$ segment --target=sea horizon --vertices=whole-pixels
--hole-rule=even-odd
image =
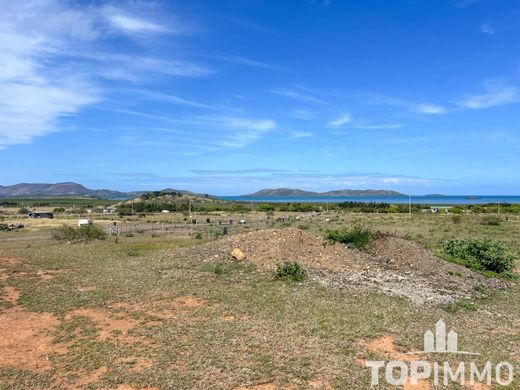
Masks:
[[[216,198],[224,200],[254,203],[336,203],[352,201],[352,202],[373,203],[406,204],[410,202],[411,197],[411,204],[440,205],[472,205],[496,203],[497,204],[520,204],[520,195],[443,195],[439,196],[435,195],[402,195],[380,196],[321,196],[301,197],[295,196],[281,197],[283,196],[276,197],[246,196],[242,195],[240,196],[217,196]]]

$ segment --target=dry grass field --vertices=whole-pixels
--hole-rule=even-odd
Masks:
[[[366,359],[402,359],[404,352],[421,349],[424,332],[441,319],[459,333],[459,344],[464,350],[477,352],[482,355],[461,357],[467,360],[520,363],[520,287],[514,279],[505,290],[477,291],[471,298],[446,304],[417,304],[406,298],[361,285],[328,286],[311,277],[301,283],[276,280],[271,271],[249,262],[223,261],[202,250],[223,240],[213,235],[222,228],[200,226],[201,240],[188,235],[186,230],[165,234],[161,226],[171,222],[184,223],[182,214],[147,216],[145,220],[132,219],[126,222],[156,229],[82,244],[72,244],[55,241],[49,235],[50,228],[66,223],[75,224],[77,219],[28,221],[26,232],[0,232],[0,389],[263,389],[370,389],[370,370],[363,364]],[[520,216],[503,216],[500,226],[483,226],[479,215],[463,215],[461,223],[454,223],[449,215],[350,214],[309,215],[294,214],[289,222],[268,221],[264,213],[231,217],[248,219],[247,227],[234,225],[230,233],[269,228],[297,228],[310,235],[323,236],[328,229],[362,224],[373,230],[411,239],[437,253],[443,240],[452,237],[493,237],[508,243],[518,256],[520,245]],[[288,246],[274,262],[294,259],[298,248]],[[405,384],[404,389],[434,389],[428,381],[417,385]],[[520,373],[517,367],[515,381],[505,389],[520,389]],[[95,219],[96,224],[104,226],[111,221]],[[456,384],[444,388],[465,389]],[[382,384],[375,389],[394,388]],[[465,388],[488,389],[482,386]]]

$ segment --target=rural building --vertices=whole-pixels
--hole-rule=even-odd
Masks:
[[[53,219],[54,216],[52,212],[41,212],[33,211],[28,214],[28,218],[32,219],[36,219],[45,218]]]

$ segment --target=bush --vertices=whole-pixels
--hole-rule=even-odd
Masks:
[[[202,238],[202,233],[196,233],[195,235],[195,239],[202,239],[203,237]]]
[[[289,280],[299,282],[303,282],[307,275],[307,271],[297,262],[285,262],[282,264],[278,264],[275,273],[275,278],[282,280]]]
[[[459,215],[453,215],[451,218],[452,222],[455,224],[460,224],[462,221],[462,217]]]
[[[493,239],[486,238],[484,239],[452,239],[448,240],[443,243],[443,250],[447,255],[453,259],[460,260],[461,263],[470,268],[501,273],[512,272],[514,265],[514,257],[508,247],[503,243]]]
[[[66,241],[74,243],[79,242],[86,242],[91,241],[97,239],[102,240],[106,238],[105,232],[100,228],[96,226],[92,225],[85,225],[77,228],[70,226],[64,225],[60,227],[55,229],[53,233],[53,238],[60,241]]]
[[[363,248],[367,246],[373,241],[374,237],[373,233],[368,229],[360,226],[356,226],[349,230],[345,229],[329,231],[326,238],[334,242],[339,242],[344,244],[351,248],[355,248],[359,249]]]
[[[18,214],[23,214],[21,215],[27,214],[29,213],[29,209],[25,207],[21,207],[18,211]]]
[[[0,231],[8,231],[10,230],[8,224],[2,223],[0,223]]]
[[[489,215],[491,216],[486,216],[481,219],[481,223],[482,225],[495,226],[499,226],[503,220],[500,218],[501,217]]]

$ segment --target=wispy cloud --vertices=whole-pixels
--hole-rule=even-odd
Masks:
[[[312,119],[314,115],[310,110],[306,109],[297,109],[292,112],[293,117],[294,117],[301,120],[308,120]]]
[[[424,103],[422,104],[418,104],[413,106],[413,110],[421,114],[430,114],[428,115],[442,114],[447,112],[446,108],[440,105],[428,103]]]
[[[142,98],[143,99],[147,99],[187,106],[192,107],[204,109],[208,109],[212,110],[218,107],[208,104],[177,96],[170,94],[163,93],[141,89],[128,89],[122,91],[125,92],[130,93]]]
[[[352,120],[351,114],[345,113],[343,114],[342,114],[338,117],[332,120],[331,120],[327,123],[327,127],[332,128],[338,128],[350,123]]]
[[[314,135],[315,134],[309,131],[290,131],[289,134],[291,138],[296,138],[294,139],[301,138],[305,138],[310,137]]]
[[[217,55],[206,56],[208,57],[220,60],[227,62],[232,63],[249,66],[273,70],[281,70],[281,67],[273,64],[253,59],[242,56],[229,54],[221,54]]]
[[[427,115],[436,115],[446,113],[448,112],[448,109],[442,105],[437,104],[429,102],[425,102],[421,103],[410,101],[405,99],[397,98],[380,94],[369,93],[371,94],[367,94],[368,99],[368,103],[373,104],[385,105],[405,108],[409,111],[416,114]]]
[[[491,34],[491,35],[495,33],[495,31],[493,27],[489,24],[485,23],[479,26],[479,28],[482,33]]]
[[[116,49],[111,52],[103,51],[105,41],[121,36],[128,40],[146,34],[179,33],[179,27],[166,26],[149,18],[147,12],[138,12],[143,6],[146,11],[153,10],[151,4],[141,6],[137,3],[128,3],[128,9],[93,4],[85,5],[56,0],[38,2],[8,2],[2,5],[0,21],[0,102],[0,147],[29,142],[36,137],[61,130],[62,118],[78,114],[84,108],[99,102],[106,97],[101,78],[138,82],[155,74],[176,77],[196,77],[211,74],[211,69],[183,60],[162,59],[124,54]],[[153,96],[173,102],[203,108],[204,104],[174,96]]]
[[[239,130],[223,138],[219,143],[220,146],[230,148],[241,148],[256,142],[276,127],[275,121],[268,119],[254,119],[230,117],[226,117],[222,118],[216,118],[216,125],[221,127]]]
[[[125,33],[138,34],[143,34],[173,32],[179,32],[172,29],[154,22],[132,14],[125,10],[111,6],[105,6],[100,11],[101,15],[104,16],[113,27]]]
[[[361,121],[360,121],[353,124],[352,127],[359,129],[373,130],[386,129],[395,129],[404,127],[404,124],[400,123],[373,123]]]
[[[315,103],[322,104],[327,104],[324,101],[317,98],[312,95],[307,91],[300,88],[274,88],[269,91],[272,95],[273,94],[286,97],[305,102]]]
[[[515,86],[504,85],[500,82],[492,81],[486,83],[484,92],[466,96],[465,98],[458,102],[458,105],[465,108],[474,109],[481,109],[508,104],[519,103],[520,101],[520,94],[519,89]]]

